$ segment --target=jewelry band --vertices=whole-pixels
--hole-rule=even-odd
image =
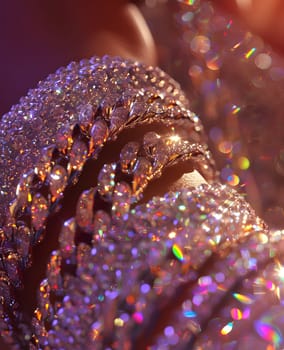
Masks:
[[[196,134],[196,142],[204,143],[201,124],[198,117],[187,109],[187,101],[178,84],[170,77],[158,68],[148,67],[139,63],[106,56],[102,58],[94,57],[89,60],[83,60],[79,63],[71,63],[68,67],[59,69],[56,73],[39,83],[38,88],[29,91],[28,95],[20,100],[20,104],[13,106],[10,112],[3,116],[1,121],[0,142],[2,152],[0,184],[1,188],[0,215],[2,224],[6,222],[7,210],[10,202],[14,199],[16,187],[20,176],[30,171],[43,157],[44,162],[49,159],[52,145],[56,145],[61,152],[71,151],[71,168],[78,167],[75,151],[80,153],[79,159],[97,151],[106,140],[114,139],[121,130],[142,123],[150,123],[158,119],[170,126],[175,119],[177,123],[182,123],[185,129]],[[93,140],[88,146],[81,140],[72,146],[72,132],[76,133],[75,125]],[[41,150],[47,147],[45,155],[41,156]]]
[[[74,350],[99,348],[110,349],[197,349],[214,346],[229,348],[237,343],[244,344],[247,340],[245,332],[238,333],[238,327],[252,328],[253,319],[248,313],[257,311],[261,302],[263,315],[254,326],[257,332],[250,337],[252,344],[279,344],[277,329],[269,328],[275,337],[270,339],[265,330],[265,314],[270,311],[277,323],[277,313],[280,309],[281,275],[279,271],[283,257],[283,231],[269,232],[242,197],[233,190],[219,184],[206,185],[154,198],[145,204],[131,207],[140,197],[140,192],[168,166],[180,162],[199,158],[213,179],[212,161],[202,137],[202,128],[197,117],[186,110],[186,100],[174,81],[159,70],[123,60],[106,58],[96,58],[63,68],[43,82],[6,115],[2,124],[6,141],[1,140],[9,169],[3,172],[3,204],[6,208],[15,191],[16,178],[23,173],[9,217],[2,218],[0,257],[0,325],[1,335],[13,348],[23,350],[54,349]],[[30,263],[29,255],[32,246],[40,240],[48,217],[56,211],[68,187],[77,182],[88,161],[96,159],[105,142],[115,139],[122,130],[138,125],[147,125],[157,121],[170,128],[164,136],[152,131],[146,133],[141,143],[131,140],[124,145],[117,160],[101,167],[96,185],[82,191],[77,201],[75,213],[66,219],[59,234],[58,249],[53,251],[47,266],[46,278],[40,283],[38,303],[31,321],[22,313],[17,296],[23,271]],[[24,134],[27,138],[27,146],[22,148]],[[263,303],[266,297],[271,303]]]
[[[163,198],[155,198],[145,205],[140,206],[129,212],[126,220],[117,221],[98,210],[95,231],[96,235],[90,244],[76,241],[76,218],[66,221],[60,235],[60,248],[52,254],[47,272],[47,279],[42,281],[39,294],[39,307],[36,311],[34,320],[35,332],[40,344],[47,343],[55,349],[77,347],[90,344],[94,347],[120,349],[127,345],[131,349],[143,349],[150,345],[155,349],[159,349],[166,345],[170,348],[192,346],[196,341],[196,336],[200,334],[204,345],[206,338],[206,329],[205,324],[211,313],[224,298],[232,295],[234,301],[232,309],[251,303],[256,307],[263,294],[250,295],[249,287],[237,285],[239,280],[250,274],[255,274],[252,284],[267,273],[265,269],[257,270],[255,266],[267,266],[268,271],[274,263],[270,253],[275,251],[281,237],[279,232],[272,235],[270,244],[262,249],[264,239],[268,239],[268,233],[261,220],[256,220],[253,212],[244,200],[236,192],[221,185],[203,185],[202,188],[170,194]],[[156,334],[157,328],[151,324],[158,316],[162,330]],[[221,332],[224,320],[223,315],[216,329]],[[225,310],[228,323],[230,322],[230,311]],[[174,306],[174,312],[170,316],[170,305]],[[79,312],[81,316],[77,319],[72,317]],[[171,332],[162,331],[171,326]],[[232,221],[232,215],[239,218]],[[71,343],[65,340],[71,338]],[[224,337],[219,342],[226,341]],[[189,238],[188,232],[193,233]],[[182,299],[176,297],[182,295]]]
[[[198,118],[186,108],[187,102],[177,83],[161,70],[117,58],[113,59],[106,56],[101,59],[97,57],[82,61],[78,64],[72,63],[66,68],[62,68],[39,84],[38,88],[29,92],[2,120],[0,140],[5,161],[0,164],[3,173],[0,180],[2,188],[0,209],[2,226],[1,231],[1,272],[3,289],[7,295],[2,301],[3,314],[14,328],[13,332],[7,330],[7,339],[21,333],[18,328],[25,328],[13,294],[21,285],[21,273],[31,264],[30,255],[33,246],[42,239],[47,218],[56,209],[62,198],[66,187],[76,183],[88,159],[96,159],[105,143],[116,139],[122,130],[143,124],[159,123],[171,129],[179,128],[185,136],[194,141],[181,140],[178,135],[171,135],[158,141],[159,135],[149,134],[144,140],[143,156],[136,160],[134,144],[127,144],[122,152],[119,165],[105,165],[100,174],[97,189],[82,193],[78,203],[76,219],[81,228],[88,229],[85,224],[87,212],[82,209],[86,205],[89,210],[96,191],[102,197],[108,198],[111,185],[106,183],[115,175],[115,166],[124,175],[132,176],[133,180],[131,184],[123,182],[115,183],[110,205],[117,218],[129,209],[125,194],[128,193],[128,203],[133,202],[135,196],[139,196],[148,181],[158,176],[163,168],[176,161],[188,159],[194,155],[200,154],[204,159],[205,171],[213,178],[213,162],[202,135],[202,126]],[[106,222],[109,214],[97,209],[94,214],[96,223]],[[15,192],[16,197],[7,213],[8,204],[14,197]],[[16,188],[15,184],[21,173],[23,174]],[[4,322],[2,330],[8,325]],[[60,245],[64,242],[61,236]],[[21,347],[25,343],[22,338]],[[130,170],[134,166],[132,174]]]

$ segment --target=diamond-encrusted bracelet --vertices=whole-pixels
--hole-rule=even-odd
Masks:
[[[0,137],[1,149],[1,201],[0,205],[1,221],[4,225],[1,229],[1,288],[8,296],[2,300],[3,314],[13,327],[24,328],[14,295],[14,291],[21,286],[22,271],[30,265],[30,254],[33,246],[43,239],[46,221],[49,215],[54,212],[64,196],[65,189],[75,184],[80,177],[83,167],[89,159],[97,159],[101,150],[106,142],[115,140],[124,129],[157,123],[170,129],[179,129],[183,137],[190,137],[182,143],[168,142],[168,148],[172,147],[172,158],[166,159],[162,151],[157,153],[155,162],[150,166],[157,171],[146,176],[147,181],[158,174],[164,165],[163,161],[171,163],[180,156],[184,159],[200,152],[204,158],[204,171],[208,173],[208,178],[214,178],[213,162],[204,140],[202,125],[196,115],[187,109],[187,101],[177,83],[158,68],[148,67],[138,63],[105,56],[101,59],[96,57],[76,63],[71,63],[67,68],[62,68],[42,82],[6,114],[2,117]],[[134,172],[133,193],[142,194],[145,177],[142,173],[149,162],[144,158],[138,161]],[[119,196],[128,185],[119,182],[113,192]],[[122,158],[120,163],[123,174],[126,159]],[[112,205],[120,210],[124,205],[117,204]],[[105,168],[101,172],[100,186]],[[173,144],[182,148],[174,150]],[[14,336],[21,331],[13,331]],[[98,192],[104,191],[102,185]],[[7,329],[7,338],[11,332]]]

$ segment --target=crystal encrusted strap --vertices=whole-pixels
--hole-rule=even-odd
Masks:
[[[119,349],[145,349],[147,345],[154,349],[198,349],[206,345],[229,346],[230,342],[246,341],[246,332],[238,333],[238,327],[250,327],[255,319],[254,313],[260,303],[259,311],[262,315],[255,330],[248,328],[252,343],[269,344],[269,339],[265,331],[265,313],[269,313],[271,307],[276,315],[282,308],[276,293],[282,281],[279,275],[279,260],[283,251],[281,232],[268,233],[262,221],[257,219],[247,203],[231,189],[220,185],[205,185],[196,189],[169,194],[161,198],[155,198],[146,204],[129,211],[127,220],[117,221],[98,212],[94,238],[88,245],[84,242],[75,243],[76,219],[67,220],[60,235],[60,248],[51,255],[47,271],[47,278],[42,281],[39,293],[39,305],[33,321],[34,330],[40,345],[46,344],[55,349],[79,349],[84,346],[88,347]],[[271,303],[265,303],[263,298],[269,298]]]
[[[25,149],[21,149],[19,141],[20,153],[14,158],[7,157],[6,162],[10,166],[5,168],[1,181],[10,181],[9,190],[1,205],[13,198],[13,184],[19,172],[15,169],[21,168],[25,170],[15,190],[17,196],[10,208],[9,231],[28,223],[31,232],[24,237],[34,243],[41,238],[41,231],[51,206],[62,197],[65,188],[78,177],[87,159],[96,158],[105,143],[116,138],[121,130],[141,124],[149,124],[153,122],[159,122],[169,127],[175,125],[183,128],[185,135],[202,144],[206,147],[201,133],[202,127],[198,118],[184,107],[185,99],[175,82],[160,70],[134,63],[105,57],[101,60],[97,58],[70,65],[65,69],[61,69],[45,81],[39,84],[39,88],[30,92],[20,105],[15,106],[9,114],[3,118],[3,130],[13,121],[13,127],[6,136],[5,147],[10,147],[11,153],[18,138],[28,122],[33,134],[29,132]],[[43,114],[48,125],[53,120],[53,127],[40,131],[35,129],[37,119],[43,119]],[[50,139],[56,142],[40,150],[36,145],[50,143]],[[86,91],[82,87],[88,82],[92,83],[93,89]],[[209,170],[213,163],[207,151],[208,163],[205,165]],[[29,168],[31,156],[34,160],[36,165]],[[17,159],[25,154],[25,161],[21,163]],[[6,226],[5,236],[10,236]],[[80,85],[82,90],[77,90]],[[10,172],[6,174],[8,167]]]
[[[160,106],[159,113],[155,113],[153,106],[155,103],[152,96],[146,105],[139,111],[134,112],[133,108],[127,109],[126,107],[108,108],[110,115],[103,117],[94,113],[92,107],[87,105],[87,111],[84,111],[84,118],[88,113],[88,122],[78,123],[75,126],[65,125],[61,128],[56,136],[56,144],[45,147],[41,152],[40,158],[35,167],[22,175],[21,179],[16,189],[17,196],[10,209],[12,216],[19,215],[19,211],[26,207],[27,203],[32,202],[32,207],[31,212],[33,217],[34,212],[33,208],[39,204],[42,206],[42,214],[38,216],[38,220],[33,220],[35,229],[39,229],[42,225],[47,213],[48,201],[53,202],[61,196],[65,188],[68,184],[68,177],[78,177],[87,159],[92,158],[96,158],[106,141],[112,140],[116,138],[120,131],[138,124],[149,124],[154,121],[155,123],[159,122],[169,127],[175,124],[175,119],[183,118],[183,123],[185,128],[191,128],[193,121],[189,117],[190,113],[186,111],[182,114],[172,114],[171,108],[173,103],[168,109],[160,102]],[[33,198],[31,192],[31,188],[35,189],[37,187],[40,192],[44,186],[49,193],[45,196],[38,196]],[[208,152],[208,159],[210,162],[210,157]],[[156,100],[161,97],[155,96]],[[196,132],[194,129],[190,132]],[[151,111],[147,111],[150,107]]]
[[[187,102],[177,83],[158,68],[148,67],[141,64],[120,59],[105,57],[101,59],[97,57],[77,63],[72,63],[66,68],[62,68],[39,84],[38,88],[29,92],[1,121],[0,141],[1,147],[1,201],[0,205],[1,223],[6,223],[1,229],[1,289],[6,296],[1,299],[1,306],[8,325],[4,322],[1,329],[6,336],[21,345],[29,343],[20,337],[22,333],[27,338],[32,335],[23,321],[14,298],[14,292],[21,284],[21,274],[30,263],[31,247],[42,239],[47,218],[59,208],[66,189],[74,186],[80,178],[83,168],[88,161],[97,159],[103,147],[107,142],[115,140],[123,130],[141,125],[159,123],[173,132],[163,137],[153,132],[145,135],[143,145],[128,143],[121,152],[119,163],[105,164],[99,175],[97,188],[82,192],[77,205],[76,225],[88,232],[87,216],[91,215],[94,222],[92,229],[102,235],[101,223],[107,221],[110,215],[118,219],[124,217],[130,206],[141,194],[148,182],[160,175],[164,167],[193,156],[202,157],[202,165],[210,178],[214,177],[213,162],[204,140],[201,124],[197,116],[186,108]],[[91,207],[96,195],[109,204],[110,212]],[[63,230],[67,231],[71,228],[65,223]],[[118,181],[119,176],[128,180]],[[71,226],[74,219],[69,219]],[[60,237],[60,244],[65,241]],[[174,133],[178,128],[179,134]],[[12,205],[8,205],[13,198]]]
[[[21,99],[19,104],[14,106],[11,111],[2,117],[0,125],[0,168],[1,172],[0,185],[1,189],[0,214],[1,223],[5,222],[9,202],[14,199],[16,187],[21,175],[25,174],[39,162],[43,148],[55,145],[60,152],[71,151],[70,168],[76,168],[82,157],[96,150],[103,141],[115,138],[120,130],[138,123],[150,122],[158,118],[162,120],[166,118],[169,124],[171,119],[182,119],[187,121],[185,128],[202,136],[202,127],[199,118],[187,109],[188,103],[178,84],[170,77],[158,68],[149,67],[139,63],[106,56],[102,58],[94,57],[89,60],[83,60],[79,63],[72,63],[65,68],[61,68],[56,72],[40,83],[36,89],[30,90],[27,96]],[[80,140],[75,144],[70,144],[76,124],[82,131],[90,137],[90,144],[86,145],[84,141]],[[79,156],[74,155],[78,150]],[[73,146],[73,153],[69,148]]]
[[[126,143],[120,151],[120,161],[104,164],[99,172],[95,188],[91,188],[82,192],[78,201],[76,215],[77,223],[81,230],[88,232],[93,232],[98,214],[93,215],[103,207],[109,208],[108,212],[103,215],[110,215],[117,220],[123,220],[130,209],[130,205],[136,203],[140,198],[149,181],[161,176],[164,168],[182,161],[194,159],[206,164],[210,161],[210,157],[206,149],[201,145],[188,142],[173,132],[162,136],[154,132],[149,132],[144,135],[142,145],[135,141]],[[63,196],[64,189],[69,185],[73,185],[78,178],[78,174],[87,158],[83,158],[76,163],[75,171],[69,167],[70,162],[66,162],[66,158],[59,158],[58,153],[53,148],[53,154],[56,154],[56,160],[47,162],[42,158],[41,171],[37,165],[34,172],[23,176],[17,190],[18,197],[13,206],[13,214],[14,224],[10,224],[4,231],[13,242],[15,251],[9,253],[14,255],[13,266],[18,259],[21,269],[26,268],[30,261],[30,253],[33,245],[40,241],[43,235],[46,220],[49,215],[57,211]],[[9,272],[9,277],[16,285],[20,282],[17,268],[13,273]],[[4,269],[7,273],[12,262],[5,259]],[[44,150],[45,154],[52,156],[48,150]],[[76,151],[77,161],[80,153]]]
[[[137,142],[129,142],[121,149],[119,162],[104,164],[98,175],[97,186],[82,192],[77,202],[75,218],[69,219],[67,224],[63,228],[62,234],[59,239],[61,247],[65,247],[66,252],[73,246],[72,240],[77,230],[77,244],[80,241],[78,232],[89,234],[89,241],[103,239],[108,230],[110,222],[114,222],[118,225],[128,220],[130,210],[131,206],[139,201],[144,190],[150,181],[160,177],[165,168],[181,162],[200,157],[200,161],[206,161],[206,152],[202,146],[197,144],[193,144],[181,139],[173,133],[162,136],[154,132],[149,132],[144,135],[142,146]],[[70,222],[73,229],[67,229]],[[82,241],[86,241],[86,236]],[[101,228],[102,221],[104,223]]]
[[[88,79],[95,79],[99,87],[102,82],[99,77],[103,72],[118,79],[117,84],[122,86],[114,88],[108,80],[104,80],[105,88],[101,93],[100,104],[96,103],[92,104],[89,95],[89,101],[86,105],[77,102],[78,116],[71,123],[68,119],[65,124],[59,123],[61,125],[54,137],[55,143],[45,147],[41,150],[39,159],[34,166],[22,175],[16,190],[16,198],[10,207],[10,220],[2,231],[2,245],[7,246],[12,241],[17,250],[8,253],[14,257],[8,261],[4,256],[6,271],[10,261],[15,266],[15,261],[19,261],[22,268],[27,267],[30,247],[41,240],[48,215],[55,210],[62,198],[65,187],[72,186],[78,179],[84,165],[88,159],[96,159],[106,142],[116,139],[121,130],[139,125],[147,125],[158,122],[170,128],[178,128],[183,130],[183,137],[202,142],[198,145],[188,141],[179,142],[180,136],[173,133],[167,140],[167,145],[158,140],[158,135],[149,133],[145,140],[144,151],[152,157],[150,164],[148,159],[139,159],[136,165],[134,150],[128,145],[122,156],[121,171],[125,172],[127,153],[132,152],[130,160],[136,167],[133,185],[137,187],[134,192],[141,193],[143,189],[142,178],[150,178],[159,173],[164,164],[172,162],[177,158],[185,158],[194,151],[203,154],[205,158],[203,164],[212,177],[213,162],[200,133],[202,129],[198,118],[182,106],[183,96],[172,83],[171,79],[162,72],[131,63],[127,67],[125,62],[118,60],[111,61],[110,66],[103,65],[106,59],[94,59],[97,65],[86,62],[71,66],[65,70],[61,70],[59,76],[71,79],[79,67],[86,65],[88,73]],[[53,106],[52,100],[58,98],[51,92],[40,88],[33,93],[51,95],[49,102]],[[57,88],[62,82],[51,76],[47,85],[53,86],[55,79]],[[127,70],[128,79],[124,81],[119,80],[122,69]],[[35,102],[33,116],[38,114],[42,105]],[[142,83],[138,78],[144,69],[146,82]],[[76,91],[70,90],[68,96],[69,100],[73,98]],[[15,284],[19,284],[18,273],[12,279]],[[129,188],[120,183],[119,188]],[[113,68],[117,66],[117,73],[113,73]],[[60,93],[68,95],[62,88]],[[53,114],[46,117],[52,120]],[[148,80],[152,73],[155,77]],[[35,137],[34,143],[41,136]],[[22,109],[29,108],[23,104]],[[145,177],[144,171],[150,173]],[[110,92],[110,86],[115,89]],[[64,105],[67,110],[71,107]],[[45,82],[39,85],[46,86]],[[157,85],[157,90],[152,88]],[[22,164],[25,169],[27,164]],[[17,110],[16,106],[13,111]]]

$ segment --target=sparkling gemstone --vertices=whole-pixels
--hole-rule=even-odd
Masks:
[[[19,277],[19,258],[18,254],[14,253],[10,252],[12,253],[9,253],[5,260],[5,267],[7,274],[12,282],[13,283],[17,285],[19,285],[21,280]]]
[[[136,161],[138,152],[139,150],[139,143],[135,142],[129,142],[123,147],[120,153],[120,162],[122,171],[126,173],[131,173],[133,169],[133,167]]]
[[[125,88],[122,92],[122,99],[124,106],[126,106],[128,108],[130,107],[131,103],[133,103],[134,100],[136,95],[136,91],[135,90],[130,88],[131,87],[125,87]]]
[[[92,122],[94,117],[95,113],[93,106],[90,104],[86,104],[80,108],[79,115],[79,120],[80,126],[84,129],[88,129]]]
[[[125,213],[126,215],[129,211],[132,197],[132,192],[130,187],[127,183],[123,182],[116,184],[113,195],[112,216],[113,218],[119,220],[123,220],[125,217]]]
[[[110,131],[113,132],[118,130],[126,123],[128,116],[129,110],[125,107],[116,107],[111,114],[110,119]]]
[[[105,236],[108,232],[111,226],[111,219],[109,215],[104,211],[103,210],[99,210],[95,213],[94,218],[94,236],[93,234],[94,241],[104,238]]]
[[[104,164],[98,176],[98,191],[101,196],[104,196],[109,199],[112,195],[113,189],[115,185],[115,177],[116,165],[115,163],[111,163],[109,164]]]
[[[45,279],[41,281],[39,288],[39,299],[38,297],[39,303],[39,310],[35,312],[35,315],[41,320],[42,318],[45,319],[52,313],[52,307],[49,300],[50,296],[50,286],[48,280],[49,279]]]
[[[80,196],[77,204],[76,211],[76,221],[79,226],[83,229],[89,232],[91,232],[93,228],[93,218],[94,214],[93,213],[94,201],[95,189],[92,188],[92,189],[84,191]]]
[[[49,181],[50,189],[53,199],[55,199],[59,197],[62,193],[67,183],[67,172],[65,168],[59,165],[55,165],[51,171],[49,175]]]
[[[149,105],[148,112],[151,113],[157,114],[161,114],[165,112],[165,108],[163,103],[160,101],[155,101]]]
[[[72,218],[64,222],[62,229],[59,236],[60,251],[61,251],[63,257],[66,258],[72,254],[74,252],[75,248],[75,244],[74,240],[76,228],[76,223],[75,218]]]
[[[140,193],[141,192],[143,188],[147,185],[147,183],[152,171],[152,165],[150,161],[145,158],[140,157],[137,161],[134,168],[133,186],[133,190],[135,194],[138,189]]]
[[[40,158],[35,169],[35,173],[42,179],[40,180],[44,180],[47,174],[50,172],[52,155],[55,148],[55,145],[51,145],[51,146],[46,147],[42,150]]]
[[[157,148],[157,153],[161,154],[162,153],[166,155],[169,160],[173,160],[177,158],[178,157],[180,157],[189,151],[188,147],[186,147],[190,144],[182,140],[179,136],[175,135],[171,135],[164,140],[163,144],[159,144]]]
[[[173,118],[177,118],[182,116],[182,110],[180,106],[176,105],[171,105],[167,110],[167,115]]]
[[[32,171],[30,171],[22,176],[18,185],[16,189],[17,200],[17,204],[20,206],[21,206],[25,205],[28,201],[29,199],[30,187],[34,176],[34,172]]]
[[[43,316],[41,311],[37,308],[34,313],[35,317],[33,317],[32,322],[32,326],[34,330],[36,336],[40,342],[44,342],[48,333],[43,325],[40,321],[41,321]],[[29,350],[37,350],[35,345],[31,345]]]
[[[59,251],[53,251],[51,255],[47,270],[47,276],[49,284],[51,290],[57,291],[61,289],[62,285],[62,279],[60,271],[61,267],[61,263],[62,259],[60,254]]]
[[[14,235],[15,241],[16,241],[17,251],[19,255],[25,259],[29,256],[29,254],[31,246],[31,233],[30,229],[26,226],[22,226],[18,227]]]
[[[159,168],[166,165],[167,162],[169,157],[168,154],[168,148],[166,144],[165,144],[163,140],[160,140],[153,151],[154,159],[154,169]]]
[[[31,211],[32,224],[35,229],[38,230],[43,227],[45,221],[48,215],[48,207],[49,209],[48,201],[39,193],[35,194],[35,195],[32,200]]]
[[[143,140],[143,147],[146,154],[150,156],[154,156],[156,147],[161,138],[162,137],[155,132],[152,131],[145,134]]]
[[[98,69],[97,67],[96,72],[96,76],[95,74],[96,80],[96,82],[100,84],[104,84],[107,80],[108,79],[107,72],[105,70],[101,69]]]
[[[80,275],[88,270],[88,268],[90,264],[91,258],[90,253],[91,255],[91,247],[88,245],[82,242],[81,244],[80,242],[77,248],[77,274]]]
[[[69,148],[72,141],[72,130],[71,126],[67,123],[66,123],[59,129],[57,134],[56,135],[56,145],[58,149],[62,152],[66,152],[64,151]]]
[[[114,89],[113,91],[112,89],[112,93],[105,96],[104,97],[100,104],[101,111],[102,115],[106,118],[109,118],[110,115],[114,105],[116,104],[117,100],[119,100],[120,96],[121,95],[116,94]]]
[[[93,151],[95,147],[102,146],[103,144],[107,139],[109,132],[108,127],[106,123],[103,119],[100,119],[95,121],[90,133],[91,138],[90,145],[90,151]]]
[[[70,160],[68,166],[71,170],[81,170],[87,157],[88,151],[88,150],[87,146],[85,142],[79,140],[75,140],[70,152]]]
[[[130,110],[130,118],[137,117],[143,117],[146,112],[148,108],[148,104],[144,102],[139,102],[137,101],[133,103]]]

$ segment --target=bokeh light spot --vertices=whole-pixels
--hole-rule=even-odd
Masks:
[[[250,165],[250,162],[248,158],[244,156],[243,156],[239,158],[238,161],[238,166],[241,170],[245,170],[249,169]]]

